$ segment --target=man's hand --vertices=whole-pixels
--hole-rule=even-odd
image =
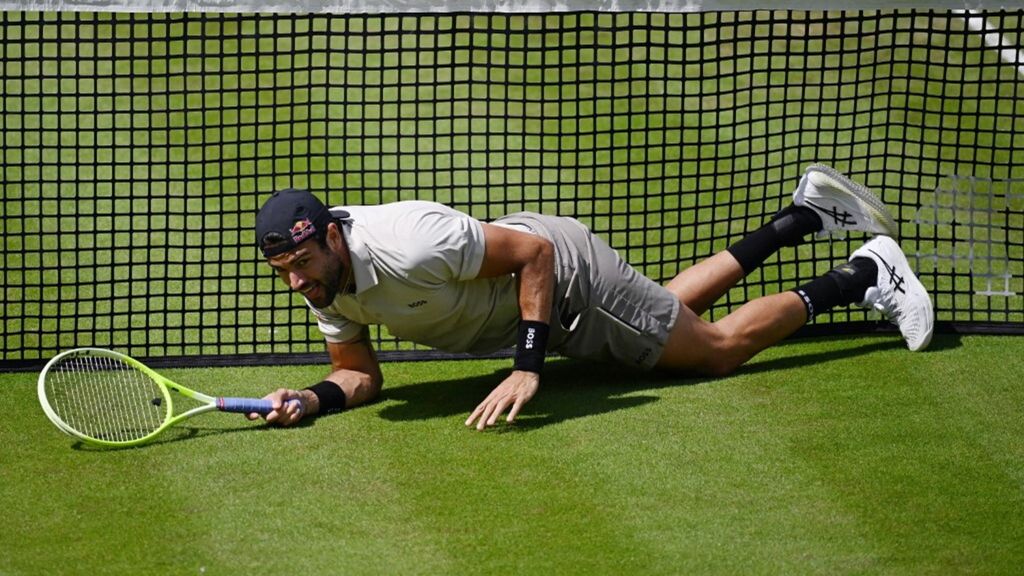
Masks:
[[[287,426],[297,423],[309,412],[309,404],[305,392],[281,388],[265,396],[264,399],[272,401],[273,405],[273,410],[265,416],[266,423]],[[258,420],[261,416],[256,413],[250,413],[246,417],[251,420]]]
[[[492,391],[484,401],[476,408],[465,422],[466,426],[472,426],[475,420],[477,430],[483,430],[487,427],[494,425],[501,414],[511,406],[506,421],[513,422],[523,405],[531,399],[538,390],[540,378],[537,373],[524,371],[513,371],[511,375]]]

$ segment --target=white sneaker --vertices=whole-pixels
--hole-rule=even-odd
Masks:
[[[891,238],[884,236],[878,236],[865,244],[850,256],[850,260],[860,257],[870,258],[876,262],[878,269],[876,285],[868,288],[863,301],[858,306],[877,309],[891,322],[898,326],[910,350],[917,351],[926,348],[931,340],[934,324],[934,315],[932,303],[926,290],[909,266],[907,259],[897,243]]]
[[[851,180],[833,168],[820,164],[814,164],[807,168],[793,196],[793,203],[798,206],[806,206],[814,210],[822,220],[823,229],[818,235],[830,235],[838,232],[857,231],[898,237],[898,227],[881,200],[865,187]]]

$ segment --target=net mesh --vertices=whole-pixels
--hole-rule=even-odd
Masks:
[[[169,416],[171,407],[163,390],[145,373],[113,357],[72,354],[49,366],[44,379],[44,406],[56,425],[63,430],[69,430],[92,439],[108,442],[131,442],[147,436],[157,430]]]
[[[649,277],[661,281],[740,238],[786,204],[805,166],[825,162],[879,193],[901,225],[901,243],[934,299],[940,325],[1017,332],[1024,322],[1024,94],[1020,12],[877,11],[861,12],[760,11],[756,12],[353,15],[170,14],[0,12],[0,133],[2,137],[0,231],[4,238],[0,345],[3,365],[34,362],[73,346],[112,347],[137,357],[246,357],[323,353],[323,343],[307,310],[260,261],[252,233],[256,208],[272,189],[308,188],[330,204],[374,204],[414,198],[440,201],[486,221],[517,210],[579,217]],[[720,301],[708,314],[717,319],[748,299],[792,288],[843,261],[862,239],[852,238],[784,250]],[[876,318],[861,310],[838,309],[815,320],[826,331],[839,331]],[[374,328],[378,349],[410,357],[430,354]]]

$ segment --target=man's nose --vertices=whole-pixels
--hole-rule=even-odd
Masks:
[[[306,281],[304,276],[296,272],[289,272],[289,283],[292,290],[299,290],[305,285]]]

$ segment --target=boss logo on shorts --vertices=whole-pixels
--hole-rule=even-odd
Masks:
[[[428,301],[426,300],[417,300],[419,301],[412,302],[408,304],[408,307],[414,309],[422,306],[428,303]]]

